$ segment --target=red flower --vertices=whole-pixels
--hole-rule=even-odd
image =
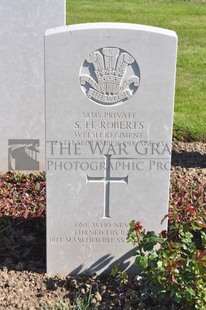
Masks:
[[[174,262],[170,262],[172,263],[168,263],[165,267],[165,270],[168,272],[172,272],[170,271],[174,268],[177,268],[177,264]]]
[[[190,206],[186,205],[185,208],[186,211],[192,216],[194,216],[196,212],[196,208],[193,208],[195,207],[188,205]]]
[[[135,225],[135,226],[134,230],[139,232],[140,231],[142,230],[143,226],[142,226],[140,221],[137,221]]]
[[[168,264],[165,266],[165,270],[168,272],[170,272],[171,268],[171,266],[172,265]]]

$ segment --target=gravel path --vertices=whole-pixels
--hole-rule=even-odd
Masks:
[[[18,219],[13,219],[12,225],[9,225],[2,229],[0,228],[0,310],[5,310],[22,309],[26,310],[43,309],[55,309],[59,310],[68,309],[101,309],[106,310],[112,309],[121,310],[144,309],[150,310],[160,309],[162,310],[171,309],[170,305],[165,300],[163,305],[155,305],[151,299],[148,303],[148,298],[144,283],[140,283],[135,279],[130,279],[127,284],[123,285],[119,279],[107,276],[101,277],[94,275],[86,278],[76,277],[77,278],[69,277],[61,278],[57,276],[53,278],[48,277],[45,273],[45,217],[37,221],[36,218],[27,219],[23,222]],[[172,182],[178,182],[178,180],[185,179],[189,182],[194,181],[206,187],[206,144],[198,143],[190,143],[176,142],[173,146],[171,177]],[[90,306],[87,308],[81,308],[82,297],[85,305],[89,298]],[[9,239],[5,248],[4,244],[5,238]]]

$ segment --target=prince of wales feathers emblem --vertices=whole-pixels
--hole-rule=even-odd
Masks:
[[[134,69],[138,72],[139,68],[135,60],[128,52],[122,51],[118,48],[112,47],[106,47],[91,53],[86,59],[83,65],[89,67],[89,71],[92,76],[83,73],[80,77],[80,84],[87,90],[85,90],[87,97],[98,103],[105,105],[111,105],[115,104],[119,102],[123,102],[127,100],[133,96],[137,89],[140,81],[139,77],[135,74]],[[128,70],[131,75],[131,70],[132,68],[132,75],[128,76]]]

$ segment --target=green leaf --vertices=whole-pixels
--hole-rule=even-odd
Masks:
[[[158,261],[157,264],[158,269],[162,269],[163,265],[163,262],[162,261]]]
[[[184,295],[185,293],[185,298],[188,302],[189,301],[196,295],[194,290],[191,288],[186,288]]]
[[[188,248],[186,244],[182,244],[182,248],[185,250],[189,249]]]
[[[135,222],[136,224],[135,220],[132,220],[130,223],[130,228],[131,230],[135,228]]]
[[[148,266],[148,259],[146,255],[142,255],[144,256],[137,256],[135,262],[137,265],[143,269],[146,269]]]
[[[175,292],[174,295],[174,300],[178,303],[180,303],[182,301],[182,297],[180,293],[179,292]]]

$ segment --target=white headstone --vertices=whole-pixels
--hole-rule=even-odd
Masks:
[[[94,24],[76,25],[48,30],[46,34],[46,123],[47,157],[47,269],[50,274],[75,274],[85,272],[103,272],[119,261],[124,262],[124,268],[128,268],[133,258],[132,246],[126,242],[126,238],[130,221],[134,219],[140,221],[146,230],[160,231],[166,228],[166,221],[161,225],[161,221],[168,211],[169,177],[170,167],[175,76],[177,41],[177,36],[173,31],[140,25],[100,23]]]
[[[44,38],[45,30],[52,27],[63,26],[65,23],[65,0],[0,0],[0,112],[0,171],[15,170],[32,170],[45,169],[45,122],[44,99]]]

